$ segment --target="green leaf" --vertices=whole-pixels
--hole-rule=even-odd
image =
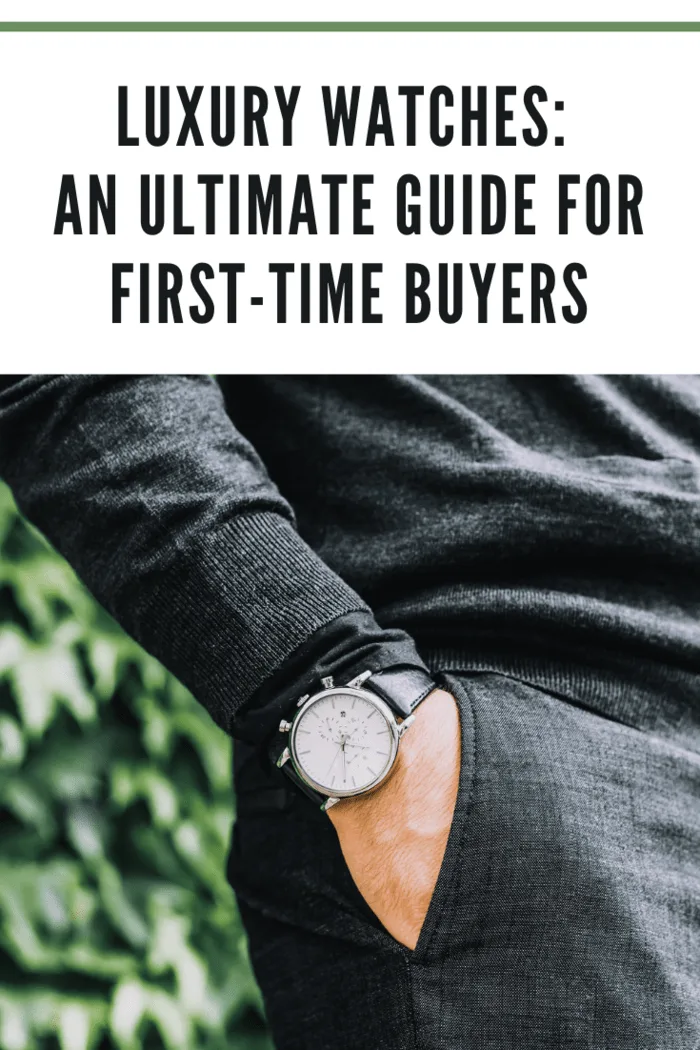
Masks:
[[[51,805],[28,779],[16,775],[10,779],[0,782],[0,801],[5,808],[15,816],[17,820],[30,826],[43,841],[49,840],[55,835],[56,825]]]
[[[25,638],[18,629],[12,626],[0,626],[0,676],[4,674],[10,669],[17,667],[26,655],[26,645]]]
[[[86,1008],[84,1004],[75,1002],[68,1002],[61,1007],[59,1011],[58,1027],[59,1043],[62,1050],[88,1050],[92,1041],[91,1037],[93,1025],[90,1010]]]
[[[133,769],[121,764],[114,767],[111,777],[112,797],[115,803],[122,808],[126,808],[139,799],[144,799],[148,804],[154,824],[158,827],[171,827],[177,819],[179,807],[178,799],[170,780],[156,768],[148,766]]]
[[[112,1033],[120,1050],[134,1050],[139,1044],[137,1039],[139,1027],[147,1017],[155,1023],[167,1050],[192,1050],[192,1023],[182,1004],[156,987],[137,980],[129,980],[121,983],[115,992],[110,1019]]]
[[[8,996],[1,996],[0,1001],[0,1045],[5,1050],[29,1050],[30,1044],[30,1028],[26,1010],[22,1009],[20,1003],[14,1001]]]
[[[66,829],[69,840],[73,845],[77,853],[88,861],[94,861],[102,858],[104,854],[103,842],[104,834],[104,828],[95,811],[87,806],[80,807],[76,806],[70,810],[66,823]]]
[[[75,654],[69,649],[61,646],[58,642],[47,647],[33,646],[13,667],[11,671],[17,705],[26,731],[30,737],[37,738],[42,735],[55,715],[60,701],[70,711],[78,723],[90,723],[96,720],[96,701],[85,688]]]
[[[0,714],[0,768],[13,768],[22,764],[26,753],[25,744],[21,729],[15,720],[8,715]]]

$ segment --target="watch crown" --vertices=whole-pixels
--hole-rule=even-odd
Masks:
[[[281,720],[279,726],[279,732],[289,732],[291,728],[292,723],[285,720]]]
[[[304,694],[306,695],[301,696],[297,702],[297,707],[301,707],[309,698],[311,694]]]
[[[279,757],[276,764],[279,769],[290,759],[290,752],[288,747],[285,748]]]

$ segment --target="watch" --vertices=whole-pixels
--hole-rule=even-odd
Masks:
[[[298,698],[293,718],[282,720],[272,748],[273,760],[305,794],[309,796],[325,811],[342,799],[371,792],[387,779],[395,765],[401,738],[413,722],[415,709],[437,686],[428,673],[417,668],[402,668],[374,673],[366,670],[344,685],[336,685],[331,677],[322,678],[320,691]]]

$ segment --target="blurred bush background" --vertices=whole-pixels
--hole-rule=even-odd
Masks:
[[[229,741],[177,681],[124,634],[86,592],[68,566],[18,514],[7,487],[0,486],[0,1049],[10,1050],[270,1050],[259,995],[251,974],[233,894],[224,877],[233,809]]]

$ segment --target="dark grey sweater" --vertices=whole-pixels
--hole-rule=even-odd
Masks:
[[[631,706],[647,705],[676,720],[700,700],[700,380],[696,377],[450,376],[410,377],[221,377],[218,384],[200,376],[7,377],[0,398],[0,472],[12,486],[20,506],[74,566],[96,596],[135,637],[179,677],[227,730],[260,740],[272,722],[256,716],[323,670],[421,662],[442,670],[489,669],[514,674],[625,720]]]

